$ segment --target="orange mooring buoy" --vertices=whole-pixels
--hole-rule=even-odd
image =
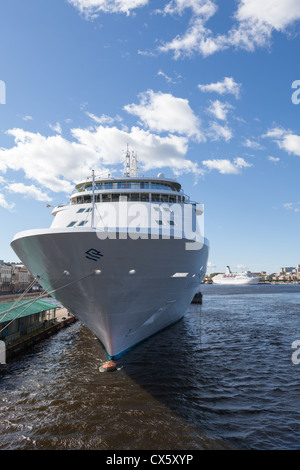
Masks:
[[[115,371],[117,369],[117,365],[114,361],[110,360],[112,361],[108,361],[102,364],[99,369],[100,372],[108,372]]]

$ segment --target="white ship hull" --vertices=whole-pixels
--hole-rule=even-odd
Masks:
[[[122,239],[122,235],[102,240],[98,238],[94,228],[68,229],[51,228],[43,230],[33,230],[17,234],[11,244],[12,248],[34,276],[39,276],[39,281],[43,288],[50,292],[54,291],[53,296],[59,301],[100,339],[109,357],[114,359],[138,343],[182,318],[197,291],[205,274],[209,248],[206,240],[200,250],[186,250],[186,239],[138,239],[134,240],[129,237]],[[89,256],[90,250],[97,250],[99,256]]]
[[[212,279],[214,284],[223,285],[254,285],[259,283],[260,279],[261,278],[255,277],[249,277],[251,278],[243,277],[220,277],[216,276]]]

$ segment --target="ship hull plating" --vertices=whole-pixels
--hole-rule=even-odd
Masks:
[[[186,249],[186,239],[141,238],[133,239],[127,236],[124,240],[121,233],[114,238],[100,239],[94,230],[47,229],[27,231],[16,235],[11,244],[12,248],[34,276],[38,276],[39,283],[58,300],[99,338],[110,358],[116,358],[130,348],[182,318],[196,293],[205,274],[209,248],[206,242],[197,250]]]

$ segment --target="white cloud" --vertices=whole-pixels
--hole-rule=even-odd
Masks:
[[[262,149],[261,143],[260,145],[258,142],[248,139],[246,139],[243,144],[244,146],[255,150],[259,150]]]
[[[280,161],[280,158],[271,156],[268,156],[268,160],[273,162],[276,163]]]
[[[286,151],[295,155],[300,156],[300,136],[296,134],[289,130],[285,130],[277,127],[270,130],[262,137],[268,137],[273,139],[277,143],[278,147]]]
[[[163,71],[159,70],[157,74],[159,76],[163,76],[166,80],[169,83],[173,83],[173,82],[172,78],[165,74]]]
[[[25,121],[28,121],[33,119],[31,115],[27,115],[23,116],[19,116]]]
[[[264,133],[263,137],[277,138],[281,138],[286,132],[283,128],[276,127],[272,129],[270,129],[265,135]]]
[[[197,164],[185,158],[188,148],[188,139],[182,136],[170,135],[163,137],[137,127],[132,127],[131,130],[122,130],[115,127],[107,127],[99,125],[94,130],[88,129],[72,129],[72,134],[77,140],[81,144],[97,153],[99,159],[105,165],[110,166],[123,163],[124,159],[124,155],[121,151],[126,149],[127,144],[137,152],[140,166],[146,171],[159,168],[170,167],[175,175],[191,172],[197,175],[202,174]]]
[[[222,125],[217,122],[212,122],[207,132],[207,134],[213,141],[216,140],[224,139],[226,142],[230,141],[233,136],[232,130],[226,125]]]
[[[74,186],[69,182],[80,179],[85,174],[87,165],[97,161],[97,154],[90,149],[75,142],[71,142],[58,135],[47,137],[40,134],[26,131],[22,129],[11,129],[6,132],[14,138],[14,146],[8,149],[0,148],[0,169],[3,173],[8,169],[17,171],[23,170],[26,178],[30,180],[35,181],[40,185],[55,192],[71,192]]]
[[[208,110],[213,116],[220,120],[226,120],[229,110],[233,108],[233,106],[228,103],[223,103],[218,100],[214,100],[216,101],[211,101]]]
[[[164,73],[162,70],[159,70],[157,74],[158,76],[162,76],[166,81],[167,83],[174,84],[178,83],[181,79],[182,78],[181,75],[176,73],[176,78],[173,78]]]
[[[28,186],[22,183],[11,183],[7,185],[7,188],[10,192],[22,194],[26,197],[31,197],[39,201],[50,201],[52,200],[47,194],[42,192],[40,189],[33,185]]]
[[[185,9],[190,8],[195,15],[201,16],[208,19],[211,16],[216,12],[217,8],[212,0],[172,0],[168,3],[167,3],[163,10],[158,10],[156,11],[165,14],[177,14],[182,15]]]
[[[212,32],[204,26],[209,17],[213,15],[215,11],[212,9],[204,17],[195,15],[192,18],[186,32],[182,35],[178,35],[172,40],[158,47],[159,52],[173,52],[175,59],[186,56],[190,56],[195,53],[199,53],[206,57],[214,53],[223,48],[224,48],[218,39],[217,40],[212,37]]]
[[[137,8],[147,5],[148,0],[68,0],[69,3],[79,10],[79,12],[89,19],[93,19],[97,17],[101,13],[124,13],[129,15],[131,11]]]
[[[191,14],[189,22],[185,32],[177,35],[168,42],[163,42],[157,49],[161,52],[173,52],[175,59],[186,56],[190,56],[196,53],[206,57],[215,53],[232,47],[252,51],[259,47],[264,47],[270,43],[274,30],[283,33],[288,32],[288,28],[300,19],[300,5],[299,0],[245,0],[236,0],[236,9],[231,16],[232,26],[227,32],[221,34],[213,31],[207,27],[208,21],[218,12],[217,0],[170,0],[163,8],[157,9],[156,13],[173,16],[178,15],[182,17],[188,9]],[[66,0],[88,19],[94,19],[102,13],[120,13],[129,15],[137,9],[148,5],[149,0]]]
[[[99,124],[113,124],[115,121],[120,122],[122,121],[122,118],[119,116],[118,115],[114,118],[110,116],[104,114],[99,117],[92,113],[88,112],[86,112],[87,117],[88,116],[94,121]]]
[[[200,119],[195,115],[190,106],[188,100],[181,98],[177,98],[170,94],[165,94],[160,92],[156,93],[149,89],[148,91],[140,94],[140,104],[130,104],[124,107],[127,112],[136,116],[151,130],[157,132],[164,132],[177,133],[199,141],[203,140],[204,138],[200,130]]]
[[[226,77],[221,81],[204,85],[199,83],[198,88],[203,92],[215,92],[222,95],[225,94],[232,94],[237,98],[239,97],[241,88],[241,84],[237,83],[232,77]]]
[[[10,211],[14,209],[15,205],[14,203],[8,203],[5,198],[3,194],[0,193],[0,207],[4,208],[5,209],[10,210]]]
[[[300,210],[300,202],[297,202],[293,203],[287,203],[283,204],[283,206],[286,210],[290,210],[294,212],[299,212]]]
[[[198,53],[206,57],[218,51],[224,50],[232,47],[244,49],[252,51],[259,47],[263,47],[269,44],[274,31],[286,32],[289,26],[290,26],[300,19],[300,4],[298,0],[266,0],[262,3],[261,0],[237,0],[237,8],[233,16],[234,23],[230,30],[224,34],[213,33],[206,25],[209,19],[216,14],[217,10],[216,2],[212,0],[173,0],[161,11],[165,14],[177,14],[182,15],[183,11],[188,8],[191,10],[191,18],[185,33],[178,35],[172,40],[159,47],[160,52],[173,52],[175,60],[183,56],[190,56],[191,54]]]
[[[255,22],[269,25],[269,26],[278,31],[283,31],[291,24],[300,19],[300,4],[298,0],[264,0],[263,2],[260,0],[240,0],[239,6],[235,17],[241,22]]]
[[[240,158],[236,158],[232,163],[230,160],[226,159],[217,159],[207,160],[202,162],[204,166],[208,168],[210,170],[216,169],[217,170],[222,174],[236,174],[240,173],[240,170],[244,168],[251,167],[252,165],[248,163],[242,158],[238,157]]]
[[[49,126],[52,130],[58,134],[61,134],[62,133],[62,129],[60,124],[58,121],[55,125],[49,124]]]

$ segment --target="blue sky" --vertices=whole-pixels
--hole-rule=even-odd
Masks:
[[[299,187],[300,161],[300,87],[299,50],[300,5],[298,0],[226,0],[152,0],[11,0],[0,5],[0,242],[0,260],[17,261],[9,245],[15,233],[27,229],[49,227],[53,218],[47,206],[67,201],[75,183],[89,175],[92,169],[98,172],[109,169],[121,172],[127,144],[138,153],[141,173],[154,175],[163,170],[166,176],[177,178],[191,198],[205,205],[205,234],[210,240],[209,272],[223,271],[228,263],[233,270],[243,270],[278,272],[281,266],[294,266],[299,263],[300,203]]]

